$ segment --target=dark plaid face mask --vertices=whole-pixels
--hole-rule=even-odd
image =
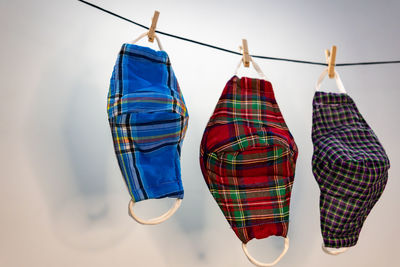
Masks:
[[[313,101],[313,115],[312,138],[314,149],[312,164],[313,173],[320,188],[320,209],[321,229],[324,243],[323,248],[326,253],[337,254],[356,244],[363,224],[367,216],[383,192],[388,178],[389,160],[382,146],[373,131],[366,122],[358,110],[353,100],[346,93],[338,75],[336,74],[339,89],[343,93],[328,93],[316,91]],[[325,73],[324,72],[317,85],[317,91]],[[326,248],[342,248],[336,252]]]
[[[228,82],[208,123],[203,136],[200,149],[200,162],[203,175],[209,189],[230,225],[239,239],[243,242],[243,249],[250,261],[259,266],[267,266],[256,261],[248,253],[246,247],[247,242],[254,238],[259,239],[267,238],[272,235],[285,237],[285,248],[281,255],[271,266],[277,262],[286,253],[288,246],[287,236],[289,217],[289,206],[297,156],[297,147],[286,125],[275,99],[271,83],[265,80],[234,76]]]

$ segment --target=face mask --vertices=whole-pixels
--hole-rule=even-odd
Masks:
[[[324,243],[322,247],[325,252],[335,255],[343,252],[348,248],[356,244],[363,224],[367,216],[383,192],[388,178],[389,160],[382,146],[373,131],[366,122],[358,110],[352,98],[347,95],[339,76],[335,72],[337,84],[341,93],[327,93],[318,91],[321,83],[327,71],[324,71],[317,84],[317,89],[313,101],[313,115],[312,138],[314,149],[312,164],[313,173],[320,188],[320,209],[321,229]],[[342,248],[335,251],[327,248]]]
[[[286,125],[275,99],[271,83],[265,80],[246,78],[239,78],[235,75],[228,82],[208,123],[203,136],[200,149],[200,161],[202,173],[210,191],[236,235],[243,242],[242,247],[246,255],[251,262],[259,266],[271,266],[278,262],[288,249],[289,241],[287,237],[289,217],[289,206],[297,156],[297,148],[293,138]],[[285,237],[285,248],[281,255],[271,264],[260,263],[248,254],[246,245],[252,238],[261,239],[266,238],[272,235]]]
[[[183,98],[166,52],[162,51],[156,51],[152,49],[132,44],[124,44],[119,54],[111,79],[108,100],[108,115],[116,154],[121,171],[132,199],[129,206],[130,215],[138,222],[144,224],[156,224],[166,220],[177,210],[183,198],[184,192],[181,179],[180,158],[181,148],[188,122],[188,114]],[[133,211],[134,203],[147,199],[157,199],[166,197],[177,198],[175,205],[166,214],[154,219],[145,221],[137,217]]]

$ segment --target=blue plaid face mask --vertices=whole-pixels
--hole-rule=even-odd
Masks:
[[[162,51],[156,51],[152,49],[132,44],[124,44],[118,56],[111,79],[108,97],[108,116],[114,143],[115,151],[121,171],[132,199],[129,206],[130,215],[138,222],[144,224],[157,224],[169,218],[178,208],[183,198],[184,192],[181,179],[180,158],[181,148],[188,122],[188,115],[184,100],[166,52]],[[157,218],[147,221],[142,220],[133,213],[133,203],[147,199],[157,199],[166,197],[177,198],[175,205],[165,214]]]

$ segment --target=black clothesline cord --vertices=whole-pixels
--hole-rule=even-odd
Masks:
[[[160,31],[156,30],[156,33],[174,38],[204,46],[222,51],[229,53],[238,55],[242,55],[241,53],[220,47],[205,43],[197,41],[183,37]],[[316,65],[327,66],[327,64],[325,63],[310,61],[292,59],[273,57],[254,55],[250,55],[251,57],[256,58],[272,60],[291,62]],[[146,26],[126,18],[103,8],[89,2],[82,0],[77,0],[92,7],[114,16],[121,19],[136,25],[145,29],[150,29]],[[393,61],[383,61],[367,62],[345,63],[339,63],[334,66],[345,66],[366,65],[389,64],[399,64],[400,60]]]

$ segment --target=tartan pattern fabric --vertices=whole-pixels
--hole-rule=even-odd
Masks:
[[[188,123],[188,113],[177,81],[171,66],[167,53],[163,51],[156,51],[149,48],[130,44],[124,44],[119,53],[110,82],[107,107],[109,120],[115,151],[122,174],[132,199],[136,202],[146,199],[167,197],[182,198],[184,193],[181,180],[180,161],[181,148]]]
[[[240,240],[245,243],[254,238],[261,239],[273,235],[286,237],[288,229],[290,197],[294,178],[295,167],[297,156],[297,147],[286,125],[275,99],[271,83],[264,80],[234,76],[228,81],[204,132],[200,149],[200,162],[203,175],[209,189],[230,225]]]
[[[336,248],[354,246],[357,242],[362,226],[367,216],[383,192],[388,178],[389,160],[377,137],[361,115],[352,99],[346,94],[341,94],[321,92],[316,92],[313,101],[313,115],[312,138],[314,149],[312,164],[313,173],[320,188],[320,214],[321,230],[325,246]]]

